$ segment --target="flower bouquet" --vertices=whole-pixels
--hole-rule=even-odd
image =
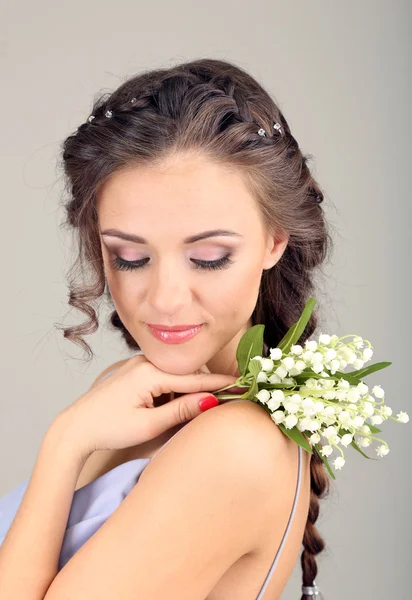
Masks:
[[[240,375],[234,384],[218,390],[214,395],[220,400],[239,398],[249,399],[262,405],[283,433],[312,455],[314,446],[332,478],[336,479],[326,457],[330,456],[335,447],[340,454],[333,461],[334,470],[340,470],[345,463],[342,447],[351,446],[366,458],[371,458],[360,449],[370,446],[373,440],[382,443],[375,449],[379,458],[389,453],[388,443],[375,435],[382,431],[375,426],[388,419],[407,424],[409,417],[406,412],[400,411],[395,419],[392,415],[392,409],[384,403],[385,392],[379,385],[375,385],[370,392],[363,380],[366,376],[391,365],[390,361],[363,366],[371,359],[373,352],[370,342],[352,334],[341,337],[320,333],[318,340],[306,340],[304,346],[297,344],[317,303],[312,296],[307,302],[299,319],[288,331],[276,348],[270,348],[270,358],[263,357],[263,343],[264,325],[256,325],[248,329],[240,340],[236,353],[238,368]],[[248,389],[243,395],[223,395],[219,393],[233,386]],[[353,365],[354,370],[347,373],[343,371],[349,365]],[[328,442],[320,447],[321,436]]]

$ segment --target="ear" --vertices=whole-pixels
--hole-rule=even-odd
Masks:
[[[285,250],[289,240],[289,235],[285,232],[282,233],[276,232],[276,234],[268,234],[268,240],[264,256],[263,264],[262,266],[263,270],[267,270],[271,268],[279,261]]]

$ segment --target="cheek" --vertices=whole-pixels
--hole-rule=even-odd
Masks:
[[[136,291],[131,284],[133,279],[124,276],[120,273],[112,271],[109,271],[106,278],[107,279],[107,283],[114,306],[120,317],[124,323],[127,318],[127,314],[129,314],[132,308],[136,306],[135,296]]]
[[[260,265],[243,263],[242,268],[234,269],[232,273],[225,278],[222,285],[213,287],[211,291],[213,304],[215,308],[215,312],[223,316],[227,316],[232,318],[247,319],[253,311],[257,301],[262,273],[262,269]]]

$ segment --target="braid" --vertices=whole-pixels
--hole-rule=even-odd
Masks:
[[[330,480],[328,475],[325,470],[322,459],[314,448],[310,463],[311,481],[310,503],[307,521],[303,539],[303,544],[304,548],[301,555],[302,581],[302,586],[313,586],[317,575],[318,570],[315,556],[324,550],[325,543],[314,525],[319,515],[319,499],[325,497],[329,491]],[[312,597],[302,593],[301,600],[312,600]]]

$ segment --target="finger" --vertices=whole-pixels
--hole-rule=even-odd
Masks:
[[[168,393],[172,391],[186,393],[211,391],[220,389],[236,382],[237,377],[231,375],[207,373],[202,372],[185,375],[177,375],[166,373],[160,377],[160,385],[162,393]]]
[[[150,421],[150,432],[152,437],[156,437],[165,431],[177,425],[184,423],[193,419],[203,413],[198,403],[205,397],[205,393],[193,393],[176,398],[150,411],[149,415]]]

